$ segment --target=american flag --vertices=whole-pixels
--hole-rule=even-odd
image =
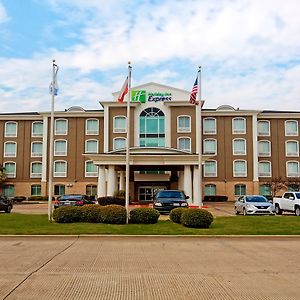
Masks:
[[[196,99],[198,91],[198,77],[197,75],[195,82],[191,91],[190,98],[190,103],[196,105],[198,104],[198,100],[197,102]]]

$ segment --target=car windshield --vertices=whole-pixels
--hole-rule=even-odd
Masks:
[[[172,198],[185,199],[185,197],[183,193],[184,192],[176,191],[159,191],[157,194],[157,198]]]
[[[247,202],[268,202],[268,201],[265,197],[261,196],[247,196],[246,199]]]
[[[74,200],[80,200],[82,199],[82,195],[65,195],[61,197],[60,200],[71,200],[69,199]]]

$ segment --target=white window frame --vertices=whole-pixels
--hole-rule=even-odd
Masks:
[[[57,118],[59,119],[55,119],[55,135],[68,135],[68,119],[62,118]],[[61,132],[56,130],[56,123],[59,121],[65,121],[66,123],[66,129],[65,133],[61,133]]]
[[[31,143],[31,157],[42,157],[43,153],[43,149],[42,148],[42,152],[40,153],[33,153],[33,144],[41,144],[43,148],[43,145],[43,143],[38,141],[35,141]]]
[[[191,116],[189,115],[181,115],[177,116],[177,132],[180,133],[190,133],[191,131]],[[188,118],[188,124],[189,122],[188,128],[186,127],[182,128],[179,126],[179,122],[180,118]]]
[[[14,164],[15,168],[15,172],[13,173],[8,173],[6,172],[7,179],[8,178],[16,178],[16,171],[17,165],[16,167],[16,162],[11,161],[7,161],[3,163],[3,165],[6,169],[6,164]]]
[[[287,161],[286,164],[286,177],[300,177],[299,164],[299,162],[297,161]],[[298,174],[294,173],[289,174],[288,171],[289,171],[288,168],[288,164],[290,163],[296,163],[298,166]]]
[[[42,165],[42,162],[40,161],[34,161],[30,163],[30,178],[41,178],[42,176],[42,172],[40,173],[34,173],[32,172],[32,168],[33,164],[38,164]]]
[[[262,160],[264,161],[259,161],[258,164],[258,173],[259,171],[258,176],[261,177],[272,177],[272,165],[270,161],[268,161]],[[270,172],[268,173],[261,173],[259,170],[259,165],[263,163],[268,163],[270,167]]]
[[[63,139],[56,139],[54,142],[54,156],[67,156],[68,150],[68,144],[67,140]],[[56,151],[56,143],[59,142],[65,142],[66,146],[65,152],[60,152]]]
[[[296,120],[286,120],[285,123],[285,136],[298,136],[299,133],[298,128],[298,121]],[[297,132],[295,133],[288,133],[287,130],[287,126],[286,126],[288,122],[295,122],[297,125]]]
[[[56,160],[55,162],[54,160],[53,173],[54,173],[53,176],[56,177],[67,177],[67,173],[68,167],[67,161],[63,160]],[[55,169],[56,163],[58,163],[61,162],[65,163],[65,172],[56,172]]]
[[[246,139],[242,138],[236,138],[232,140],[232,143],[233,155],[246,155],[247,153],[247,146]],[[245,147],[243,152],[241,151],[237,151],[235,148],[235,141],[244,141]]]
[[[14,121],[9,121],[5,123],[5,127],[4,136],[7,137],[17,137],[18,129],[18,123]],[[16,125],[16,129],[15,134],[8,134],[7,131],[7,126],[10,124],[14,124]]]
[[[13,141],[8,141],[4,143],[4,157],[17,157],[17,143]],[[6,145],[9,144],[14,144],[15,146],[15,152],[11,154],[12,153],[7,153],[6,150]]]
[[[113,133],[126,133],[127,131],[127,117],[123,115],[116,115],[118,116],[114,116],[113,119]],[[125,128],[116,128],[115,125],[115,121],[118,117],[119,118],[125,119]]]
[[[216,160],[208,160],[204,162],[203,171],[204,177],[217,177],[218,171],[218,165]],[[216,167],[216,171],[215,174],[209,173],[208,175],[205,171],[205,163],[208,162],[214,162]]]
[[[203,134],[209,135],[210,134],[216,134],[217,132],[217,119],[212,117],[207,117],[203,119]],[[204,125],[206,120],[213,120],[215,124],[215,128],[214,129],[216,130],[212,131],[207,131],[206,132],[205,127]]]
[[[258,147],[257,152],[258,150],[258,156],[269,157],[271,156],[271,142],[268,140],[259,140],[257,145]],[[261,143],[263,142],[266,143],[264,142],[268,143],[269,147],[269,153],[265,153],[259,152],[259,144]]]
[[[271,124],[269,120],[259,120],[258,122],[257,131],[257,135],[260,136],[270,136],[270,130],[271,132],[270,128]],[[268,133],[260,132],[259,131],[259,123],[268,123]]]
[[[247,126],[246,122],[246,118],[242,117],[236,117],[232,119],[232,134],[246,134],[247,131],[246,126]],[[244,122],[244,129],[243,131],[239,130],[235,130],[234,126],[234,122],[237,120],[243,120]]]
[[[177,149],[182,151],[189,152],[190,154],[191,150],[191,138],[186,136],[180,136],[182,137],[178,137],[177,140]],[[179,145],[180,140],[184,139],[189,140],[189,144],[190,146],[188,150],[184,149],[180,149],[179,146]]]
[[[98,135],[99,133],[99,120],[95,118],[88,118],[90,119],[86,119],[85,130],[86,128],[85,133],[87,135]],[[91,121],[97,121],[97,130],[93,131],[94,130],[88,130],[88,122]]]
[[[287,140],[285,143],[286,157],[299,157],[299,142],[295,140]],[[297,147],[297,152],[295,153],[288,153],[288,143],[296,143]]]
[[[203,142],[203,154],[217,155],[217,147],[218,149],[217,143],[217,139],[211,138],[206,138],[208,139],[204,139]],[[205,142],[207,141],[214,141],[215,143],[215,150],[214,152],[210,152],[205,150]]]
[[[99,141],[95,139],[89,139],[85,141],[85,153],[98,153],[98,151]],[[87,146],[89,142],[96,142],[96,150],[94,151],[88,151]]]
[[[85,177],[98,177],[98,171],[95,172],[87,172],[87,164],[89,163],[93,163],[93,162],[92,160],[89,160],[85,161]],[[98,170],[98,168],[96,169]]]
[[[35,121],[33,122],[32,123],[31,136],[34,137],[42,137],[43,135],[43,129],[41,133],[34,133],[34,125],[37,124],[42,124],[43,127],[43,122],[41,121]]]
[[[124,140],[125,142],[125,148],[122,149],[125,149],[126,147],[126,138],[124,137],[116,137],[114,138],[113,139],[113,150],[116,151],[120,150],[123,148],[119,149],[116,149],[116,140]]]
[[[237,159],[233,161],[233,177],[247,177],[247,172],[248,174],[247,167],[247,160]],[[241,174],[241,176],[239,173],[235,173],[235,163],[238,162],[244,162],[245,164],[245,174]]]

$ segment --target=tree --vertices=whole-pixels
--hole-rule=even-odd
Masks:
[[[283,190],[288,188],[288,183],[287,179],[284,178],[279,176],[280,177],[274,177],[272,178],[268,181],[265,184],[269,185],[271,189],[271,193],[272,197],[275,197],[279,191]]]
[[[5,171],[5,166],[4,168],[3,164],[0,163],[0,186],[2,186],[3,182],[6,181],[7,177]]]

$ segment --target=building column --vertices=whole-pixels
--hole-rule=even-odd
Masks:
[[[202,202],[200,198],[201,197],[201,193],[199,193],[199,192],[201,188],[201,183],[199,177],[199,171],[198,166],[194,166],[193,171],[193,204],[198,207],[199,207],[200,203]]]
[[[119,186],[119,190],[125,191],[125,171],[120,171],[120,177]]]
[[[186,165],[184,167],[184,191],[187,196],[189,196],[189,203],[193,203],[192,183],[192,178],[191,167],[192,166]]]
[[[107,196],[113,196],[115,191],[116,191],[116,179],[117,181],[116,175],[115,166],[110,165],[108,168],[107,188]]]
[[[98,178],[97,193],[98,197],[102,197],[106,196],[106,181],[105,166],[98,166]]]
[[[180,190],[184,190],[184,183],[183,185],[184,177],[184,172],[182,171],[178,171],[178,189]]]

